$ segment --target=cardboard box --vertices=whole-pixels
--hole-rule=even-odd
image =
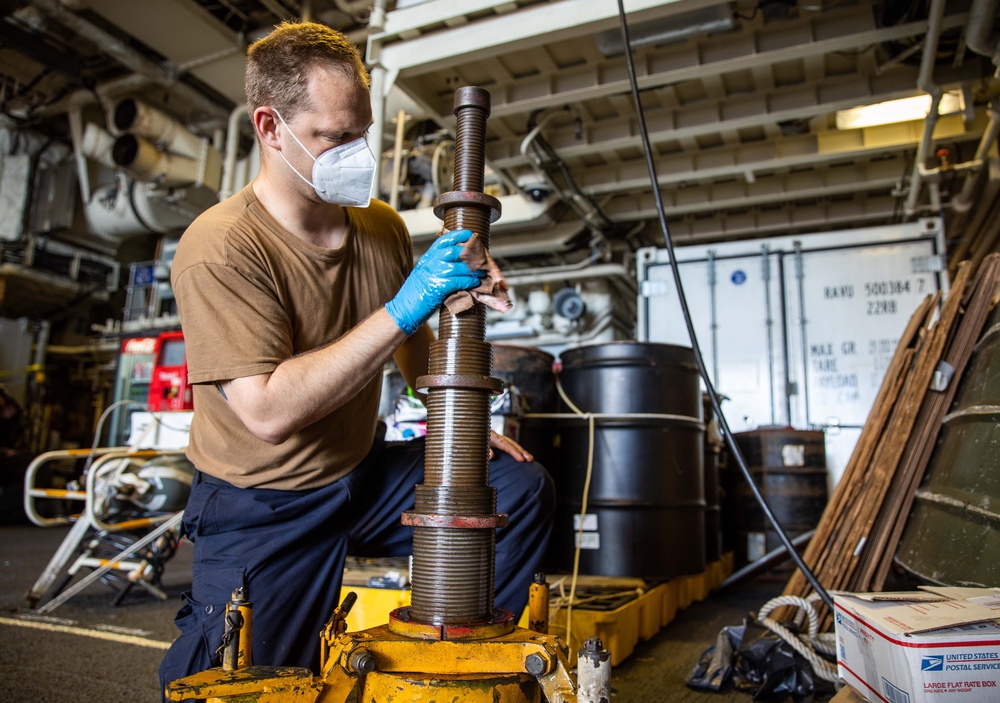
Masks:
[[[848,685],[844,685],[830,701],[829,703],[864,703],[865,698]]]
[[[838,667],[840,677],[873,703],[996,703],[1000,698],[1000,589],[930,587],[918,592],[864,594],[834,593]]]

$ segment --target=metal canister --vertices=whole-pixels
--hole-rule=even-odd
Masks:
[[[577,676],[577,700],[581,703],[609,703],[611,696],[610,682],[611,674],[610,654],[603,646],[602,642],[599,638],[593,637],[587,639],[578,653]]]

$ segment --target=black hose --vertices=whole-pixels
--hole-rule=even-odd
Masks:
[[[718,396],[711,382],[703,359],[682,285],[672,242],[668,228],[643,110],[637,82],[623,0],[617,0],[622,37],[632,95],[634,100],[647,164],[658,215],[685,323],[692,345],[700,372],[725,439],[752,493],[786,549],[809,583],[831,610],[835,607],[832,598],[803,560],[757,486],[731,431],[722,409]]]

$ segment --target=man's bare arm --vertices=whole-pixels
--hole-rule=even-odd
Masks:
[[[280,364],[273,372],[225,381],[221,386],[234,412],[255,436],[271,444],[279,444],[296,432],[334,411],[350,399],[382,368],[385,363],[408,338],[383,307],[334,343],[293,357]]]

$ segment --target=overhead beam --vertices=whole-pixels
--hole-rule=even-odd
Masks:
[[[723,214],[714,217],[686,218],[668,222],[668,227],[675,244],[682,245],[756,237],[767,237],[796,232],[806,232],[828,231],[837,227],[847,228],[890,223],[894,214],[896,199],[887,195],[870,197],[865,196],[842,200],[739,213]],[[644,219],[652,216],[647,213],[635,219]]]
[[[873,191],[889,192],[898,185],[904,174],[904,159],[890,159],[828,169],[771,176],[756,179],[752,182],[740,181],[678,189],[661,192],[667,217],[675,217],[705,213],[722,213],[733,210],[781,205],[810,200],[816,200]],[[651,192],[618,195],[602,208],[612,220],[656,217],[655,201]]]
[[[391,41],[397,37],[382,33],[373,35],[369,40],[368,59],[391,71],[397,70],[406,75],[425,74],[442,68],[497,55],[498,50],[516,51],[614,27],[618,22],[617,4],[613,2],[595,2],[591,0],[562,0],[529,6],[518,11],[475,20],[461,27],[436,31],[404,41]],[[629,19],[633,22],[717,5],[719,0],[624,0],[624,6]],[[433,5],[416,8],[425,13],[418,26],[411,26],[412,31],[436,25],[440,20],[433,10],[438,9]],[[498,3],[473,0],[471,4],[492,6]],[[471,13],[466,10],[462,14],[467,17]],[[387,26],[390,21],[390,12],[387,16]]]
[[[681,184],[704,183],[735,177],[810,168],[819,168],[856,159],[871,159],[888,154],[911,151],[919,138],[919,132],[908,125],[899,125],[901,136],[875,138],[870,135],[875,129],[853,130],[849,133],[837,135],[841,141],[832,148],[824,148],[826,133],[801,135],[770,141],[749,143],[733,147],[725,146],[700,152],[671,154],[655,159],[658,182],[662,188]],[[598,195],[642,189],[649,187],[649,171],[644,159],[638,158],[625,162],[577,170],[575,174],[578,183],[587,194]],[[960,117],[939,120],[940,132],[936,131],[935,138],[963,141],[977,139],[982,135],[987,120],[980,115],[972,124],[965,125]]]
[[[769,91],[723,98],[670,109],[648,110],[645,115],[649,139],[652,144],[696,138],[722,132],[765,126],[791,120],[806,120],[852,107],[916,95],[916,72],[907,70],[880,76],[842,76],[814,84],[799,84]],[[579,137],[575,125],[546,129],[543,135],[564,160],[633,147],[640,144],[639,123],[630,113],[624,117],[583,124]],[[489,142],[486,156],[495,167],[509,169],[528,164],[528,159],[519,153],[523,135]],[[982,75],[979,61],[970,61],[961,68],[942,72],[941,83],[944,88],[959,86],[963,80],[976,80]]]

